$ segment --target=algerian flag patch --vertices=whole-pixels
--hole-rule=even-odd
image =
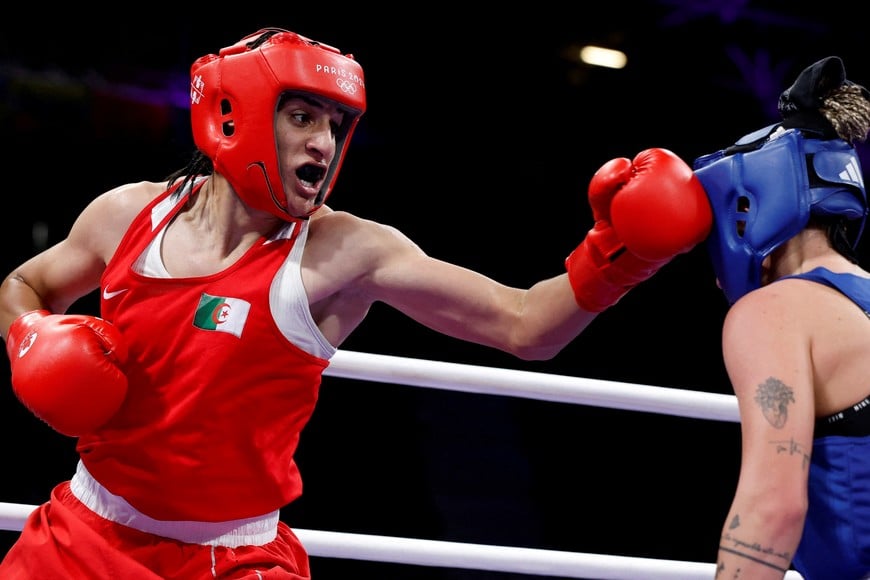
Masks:
[[[227,332],[240,337],[248,316],[250,308],[250,303],[242,299],[225,297],[213,296],[203,293],[197,308],[193,325],[199,329]]]

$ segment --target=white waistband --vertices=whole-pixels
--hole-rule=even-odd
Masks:
[[[234,548],[247,545],[263,545],[275,539],[277,535],[277,526],[280,514],[278,510],[261,516],[220,522],[178,521],[156,520],[140,512],[121,497],[111,493],[92,477],[80,460],[75,473],[70,482],[71,491],[76,498],[95,513],[113,522],[145,532],[187,543]]]

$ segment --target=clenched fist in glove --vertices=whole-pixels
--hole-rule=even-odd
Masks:
[[[46,310],[36,310],[22,314],[10,326],[7,338],[7,351],[10,361],[12,387],[19,400],[32,412],[55,430],[67,436],[79,436],[93,431],[110,419],[122,404],[127,392],[127,379],[119,367],[126,359],[128,350],[118,329],[105,320],[91,316],[52,314]]]
[[[712,225],[712,213],[705,191],[691,169],[684,161],[668,150],[653,148],[641,152],[633,160],[618,158],[607,162],[592,177],[587,191],[595,223],[583,241],[566,260],[566,267],[578,306],[589,312],[600,312],[614,304],[634,286],[647,279],[678,254],[687,252],[706,238]]]

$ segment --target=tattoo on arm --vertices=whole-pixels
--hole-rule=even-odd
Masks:
[[[756,541],[749,541],[735,535],[741,525],[739,513],[734,515],[722,536],[719,547],[720,552],[730,554],[786,574],[791,562],[792,554],[788,551],[778,551],[772,546],[765,546]],[[784,429],[788,420],[788,405],[796,402],[793,389],[775,377],[770,377],[757,387],[754,399],[767,422],[776,429]],[[805,446],[791,438],[787,440],[775,440],[769,442],[776,447],[776,454],[796,455],[801,457],[805,469],[809,462],[810,456]],[[727,572],[733,580],[740,578],[743,566],[736,564],[732,571],[728,568]],[[725,578],[727,568],[725,562],[721,561],[717,564],[716,578]],[[773,558],[775,562],[768,561]]]
[[[776,440],[769,442],[776,447],[776,453],[780,454],[797,455],[801,457],[802,461],[802,468],[807,469],[809,465],[811,457],[810,453],[806,449],[803,445],[797,442],[793,439],[777,441]]]
[[[760,408],[766,420],[775,428],[780,429],[784,427],[788,419],[788,405],[795,402],[793,389],[774,377],[770,377],[758,386],[754,400]],[[776,448],[777,454],[799,455],[802,459],[804,468],[808,466],[810,459],[810,455],[805,446],[792,439],[779,441],[770,441]]]
[[[795,402],[793,390],[781,381],[773,377],[771,377],[759,385],[756,392],[755,401],[761,409],[764,417],[772,426],[778,429],[782,428],[786,424],[788,417],[788,404]]]
[[[716,573],[714,578],[717,580],[721,578],[725,578],[726,570],[726,566],[722,561],[717,563]],[[737,567],[731,576],[731,580],[739,580],[741,573],[741,568]]]
[[[784,573],[788,571],[792,556],[791,552],[777,552],[773,547],[763,546],[757,542],[749,542],[732,535],[732,531],[740,527],[741,523],[739,515],[735,515],[728,525],[728,530],[723,534],[719,547],[720,551],[730,553]],[[784,566],[763,560],[762,556],[772,556],[784,562]],[[717,577],[725,570],[724,563],[718,562]],[[741,571],[740,567],[736,567],[733,578],[738,578]]]

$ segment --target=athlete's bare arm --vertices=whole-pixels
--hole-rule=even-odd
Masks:
[[[63,313],[75,302],[99,286],[100,276],[133,218],[153,197],[165,189],[166,183],[141,182],[124,185],[106,192],[94,199],[77,218],[66,238],[30,259],[10,273],[0,286],[0,330],[4,337],[9,325],[23,311],[45,308],[55,313]]]
[[[433,258],[396,229],[359,218],[345,212],[332,212],[314,219],[303,261],[303,277],[316,319],[327,338],[337,347],[358,324],[374,302],[386,303],[433,330],[461,339],[497,348],[525,359],[550,359],[592,321],[596,315],[578,308],[566,273],[541,282],[528,289],[511,288],[471,270]]]

